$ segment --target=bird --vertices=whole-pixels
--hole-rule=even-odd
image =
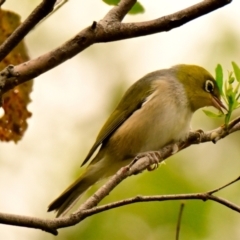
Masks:
[[[134,83],[126,92],[115,109],[109,117],[97,136],[96,140],[83,162],[81,167],[90,161],[90,162],[80,177],[74,182],[57,198],[48,206],[48,211],[57,211],[56,217],[65,216],[68,212],[86,190],[100,180],[108,177],[114,174],[122,167],[127,165],[140,154],[157,151],[169,144],[173,144],[179,141],[184,141],[189,134],[192,115],[197,110],[203,107],[212,106],[221,111],[226,108],[221,101],[220,92],[214,77],[204,68],[196,65],[186,64],[179,64],[167,69],[157,70],[146,75]],[[92,155],[99,149],[94,158]]]

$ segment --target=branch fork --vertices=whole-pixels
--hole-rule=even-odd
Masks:
[[[135,23],[123,23],[121,22],[137,0],[121,0],[118,6],[112,8],[100,22],[94,22],[89,26],[82,30],[75,36],[71,39],[55,49],[39,57],[15,66],[10,65],[0,72],[0,99],[2,94],[20,84],[37,77],[71,58],[95,43],[109,42],[144,36],[174,29],[195,19],[218,9],[230,3],[232,0],[206,0],[170,15],[148,21]],[[138,196],[131,198],[100,206],[97,206],[102,199],[107,195],[120,183],[126,178],[130,176],[143,171],[151,166],[153,162],[151,158],[145,156],[132,164],[121,169],[100,188],[96,193],[83,203],[78,211],[70,216],[51,220],[19,215],[0,213],[0,223],[4,224],[31,228],[40,229],[55,235],[58,235],[58,229],[75,225],[84,219],[95,214],[111,209],[133,203],[140,202],[192,199],[211,200],[221,204],[240,213],[240,208],[224,199],[214,196],[215,190],[205,193],[153,196]],[[56,0],[44,0],[11,35],[0,47],[0,60],[4,59],[7,55],[39,22],[53,10]],[[236,131],[240,130],[240,116],[229,124],[227,128],[223,126],[212,131],[199,134],[199,132],[191,132],[185,142],[181,142],[177,143],[178,151],[185,149],[191,145],[211,141],[215,142]],[[157,161],[160,162],[172,155],[173,146],[169,145],[160,150]],[[240,177],[230,183],[218,189],[218,191],[232,184],[240,179]]]
[[[232,0],[206,0],[194,5],[190,7],[169,15],[148,21],[133,23],[122,23],[122,21],[126,15],[136,2],[136,0],[121,0],[118,5],[112,8],[98,23],[93,22],[93,24],[79,32],[78,34],[68,41],[54,50],[28,62],[17,65],[14,69],[18,74],[15,81],[7,79],[3,88],[3,93],[11,89],[15,86],[30,80],[55,67],[83,51],[90,46],[97,43],[109,42],[144,36],[170,30],[181,26],[195,19],[218,9],[230,3]],[[29,16],[11,35],[0,47],[0,60],[4,59],[11,50],[46,16],[53,10],[56,0],[43,0],[42,2]]]

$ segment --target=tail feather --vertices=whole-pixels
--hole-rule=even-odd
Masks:
[[[101,149],[95,157],[82,175],[72,184],[56,199],[50,204],[48,208],[48,212],[55,210],[57,211],[57,217],[65,215],[72,207],[86,190],[98,181],[103,178],[105,178],[115,173],[124,163],[118,164],[112,164],[112,160],[105,156],[105,150]]]
[[[86,171],[84,174],[71,185],[56,199],[50,204],[48,208],[48,212],[55,210],[57,211],[57,213],[56,217],[62,216],[66,214],[73,206],[84,192],[91,186],[99,180],[99,177],[96,175],[91,171]]]

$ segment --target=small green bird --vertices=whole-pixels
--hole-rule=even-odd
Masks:
[[[220,99],[220,93],[215,81],[211,74],[203,68],[195,65],[187,65],[181,64],[168,69],[159,70],[148,74],[139,80],[130,87],[124,95],[119,103],[102,128],[88,154],[84,160],[82,166],[88,162],[98,147],[101,146],[97,154],[92,160],[82,175],[71,185],[55,200],[49,206],[48,211],[57,210],[57,217],[65,215],[87,189],[99,180],[110,176],[117,172],[120,168],[128,164],[139,154],[145,152],[156,151],[171,143],[183,140],[187,137],[190,129],[190,123],[193,113],[200,108],[207,106],[213,106],[222,112],[222,108],[226,109]]]

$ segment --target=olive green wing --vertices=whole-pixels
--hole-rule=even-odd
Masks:
[[[153,88],[151,82],[157,77],[151,77],[149,74],[144,77],[131,86],[125,94],[116,108],[105,123],[97,137],[96,141],[90,150],[88,154],[84,160],[81,166],[85,165],[99,146],[113,134],[115,130],[119,128],[123,122],[125,122],[136,110],[141,108],[142,105],[148,96],[153,92]]]

